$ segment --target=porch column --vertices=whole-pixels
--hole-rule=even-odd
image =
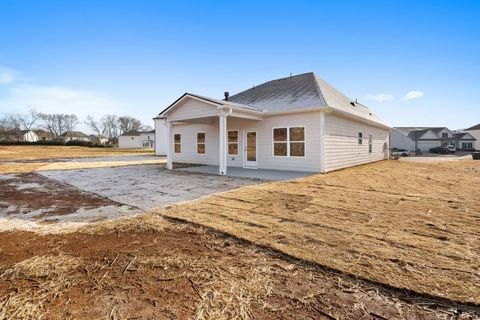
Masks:
[[[227,169],[227,115],[226,115],[222,113],[219,117],[219,174],[222,175],[226,175]]]
[[[166,126],[167,124],[167,129],[166,131],[168,139],[167,156],[167,164],[166,168],[169,170],[173,170],[173,157],[174,149],[173,130],[173,126],[171,122],[167,120]]]

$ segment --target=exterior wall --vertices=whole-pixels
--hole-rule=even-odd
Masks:
[[[396,129],[392,129],[391,140],[391,148],[404,149],[411,151],[415,151],[415,142],[406,135],[400,131]]]
[[[168,150],[168,146],[167,125],[165,119],[156,119],[154,120],[155,124],[155,155],[166,155]]]
[[[202,118],[211,116],[218,115],[218,112],[216,106],[191,98],[185,98],[185,100],[176,106],[171,112],[167,112],[167,114],[169,121],[187,119]]]
[[[35,132],[31,131],[27,131],[23,136],[23,140],[27,142],[35,142],[39,140],[39,139]]]
[[[380,128],[358,121],[349,119],[333,114],[325,114],[325,172],[385,159],[388,155],[389,145],[389,130]],[[369,153],[369,135],[372,134],[372,153]],[[363,135],[362,144],[358,144],[359,137],[358,137],[360,131]]]
[[[257,129],[257,160],[258,168],[265,169],[307,171],[320,172],[320,112],[304,113],[273,116],[266,117],[260,121],[231,117],[227,117],[227,130],[239,130],[239,136],[238,155],[227,155],[227,174],[229,166],[243,167],[244,161],[244,130],[249,129]],[[181,134],[181,154],[173,153],[173,162],[195,163],[214,165],[219,165],[219,135],[218,118],[213,118],[211,124],[174,124],[173,129],[174,134]],[[273,155],[273,128],[299,126],[305,127],[305,157],[278,157]],[[196,132],[206,132],[206,152],[203,156],[196,154]]]
[[[130,136],[120,135],[118,139],[118,147],[122,149],[137,148],[142,148],[141,139],[141,137],[139,136]]]

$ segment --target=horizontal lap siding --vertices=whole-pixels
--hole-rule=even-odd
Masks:
[[[168,113],[168,120],[173,121],[177,119],[191,119],[209,117],[209,116],[218,115],[219,113],[216,107],[212,105],[193,99],[188,99],[181,104],[176,106],[172,111]]]
[[[383,149],[385,142],[388,146],[389,132],[385,129],[375,127],[359,122],[334,115],[330,114],[325,116],[325,170],[330,171],[371,162],[382,160],[386,157]],[[358,145],[358,133],[363,132],[363,145]],[[372,154],[369,153],[369,134],[372,134]]]
[[[178,124],[173,126],[173,134],[181,134],[181,153],[173,153],[173,162],[190,163],[216,165],[219,163],[218,120],[210,125],[202,124]],[[201,155],[197,155],[197,132],[205,132],[205,154]]]

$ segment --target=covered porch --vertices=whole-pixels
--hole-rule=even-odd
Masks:
[[[248,108],[224,101],[214,100],[188,94],[173,104],[172,108],[164,113],[167,129],[168,142],[167,157],[167,169],[173,169],[173,162],[201,164],[206,166],[205,170],[209,173],[214,170],[221,175],[226,175],[228,169],[236,167],[245,167],[256,168],[258,159],[257,146],[258,133],[254,126],[263,118],[263,111]],[[232,167],[228,167],[229,161]],[[237,126],[233,127],[234,122]]]

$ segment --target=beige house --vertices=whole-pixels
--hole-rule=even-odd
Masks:
[[[80,131],[67,131],[59,135],[59,140],[61,140],[65,142],[72,141],[83,141],[87,142],[90,141],[90,137],[84,133]]]
[[[225,93],[225,100],[220,100],[189,93],[183,95],[158,115],[155,119],[155,126],[167,125],[167,168],[172,170],[173,162],[213,165],[219,166],[219,174],[226,175],[228,167],[235,167],[316,172],[326,172],[356,165],[382,160],[388,157],[390,127],[376,116],[369,108],[348,98],[313,73],[308,73],[270,81],[231,96]]]

